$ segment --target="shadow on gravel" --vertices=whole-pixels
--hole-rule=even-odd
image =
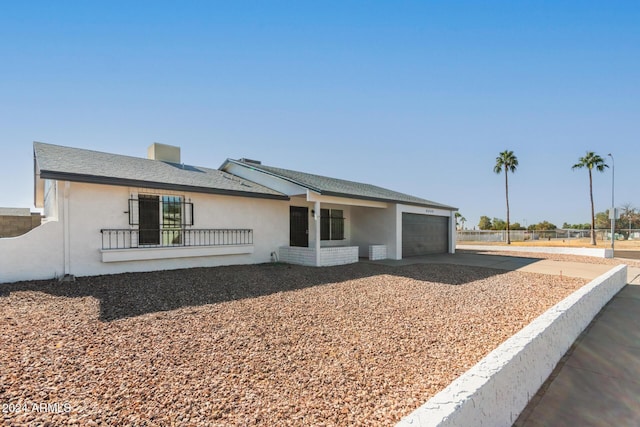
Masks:
[[[94,297],[100,301],[100,320],[108,321],[150,313],[177,309],[182,307],[203,305],[256,297],[276,293],[386,274],[419,280],[452,285],[459,285],[506,273],[505,270],[473,266],[424,263],[401,266],[391,266],[360,262],[352,265],[320,268],[280,264],[268,264],[202,268],[81,277],[74,282],[36,281],[0,285],[0,296],[8,296],[11,292],[32,290],[65,297]]]

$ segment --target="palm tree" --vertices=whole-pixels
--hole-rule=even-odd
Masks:
[[[456,212],[455,215],[456,223],[457,227],[461,230],[464,230],[464,223],[466,222],[466,218],[459,212]]]
[[[499,155],[496,159],[496,163],[494,167],[494,172],[499,175],[504,169],[505,175],[505,185],[506,199],[507,217],[506,222],[507,244],[511,244],[510,237],[510,214],[509,207],[508,184],[508,172],[516,173],[515,172],[518,165],[518,160],[513,151],[505,150],[499,154]]]
[[[579,162],[572,166],[572,170],[586,167],[588,169],[591,207],[591,244],[596,246],[595,231],[595,217],[593,196],[592,177],[592,169],[595,169],[600,172],[604,172],[604,169],[609,167],[604,161],[603,158],[591,151],[587,151],[584,157],[579,158]]]

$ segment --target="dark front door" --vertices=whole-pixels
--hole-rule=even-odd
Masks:
[[[156,245],[160,244],[160,213],[159,196],[145,195],[139,195],[139,245]]]
[[[308,207],[302,207],[290,206],[290,246],[308,247],[308,230],[309,226],[308,215]]]

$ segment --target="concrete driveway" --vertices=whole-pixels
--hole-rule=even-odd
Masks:
[[[609,271],[613,266],[609,264],[598,264],[586,262],[562,261],[515,256],[492,255],[463,252],[458,252],[454,254],[437,254],[413,257],[400,260],[361,261],[393,266],[398,266],[425,263],[464,265],[514,271],[513,270],[528,272],[581,278],[591,280]],[[640,279],[640,268],[629,267],[628,271],[629,283]]]

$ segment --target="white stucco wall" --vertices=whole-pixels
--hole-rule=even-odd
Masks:
[[[396,234],[397,230],[396,219],[396,212],[392,205],[388,208],[384,208],[352,207],[351,213],[352,219],[352,244],[360,248],[359,256],[363,257],[367,257],[369,253],[368,250],[369,245],[375,245],[382,244],[387,246],[387,254],[389,258],[397,259],[397,243]]]
[[[50,218],[58,217],[58,221],[50,220],[43,225],[18,238],[0,239],[0,282],[49,278],[70,274],[78,276],[173,269],[195,267],[270,262],[272,252],[277,252],[279,247],[288,244],[289,234],[289,206],[287,201],[244,197],[179,192],[79,183],[58,183],[57,190],[52,186],[49,196],[57,195],[57,201],[47,200],[46,204],[51,207]],[[103,262],[101,229],[129,229],[128,210],[128,201],[132,194],[135,198],[139,192],[162,195],[180,195],[194,204],[194,229],[226,228],[253,229],[253,246],[246,248],[230,248],[225,255],[209,255],[221,251],[187,250],[194,256],[153,260],[117,261],[118,257],[111,257],[109,262]],[[176,247],[170,251],[160,251],[163,255],[180,249]]]
[[[63,205],[64,191],[60,188],[62,183],[58,183],[54,181],[43,182],[43,193],[47,198],[43,200],[46,216],[42,224],[25,234],[16,237],[0,239],[0,283],[6,283],[27,280],[42,280],[62,277],[65,273],[64,217],[58,207]]]
[[[44,214],[45,219],[51,219],[53,220],[58,218],[58,196],[57,198],[58,185],[57,181],[45,180],[44,183],[43,216]]]
[[[271,253],[288,242],[289,222],[288,203],[278,200],[182,192],[76,183],[71,184],[69,213],[71,228],[71,260],[70,273],[78,276],[124,272],[147,271],[195,267],[270,262]],[[199,256],[151,260],[102,263],[100,228],[130,228],[128,221],[128,201],[131,196],[137,197],[138,193],[181,196],[194,204],[194,225],[189,228],[200,229],[214,228],[219,229],[234,228],[253,229],[253,247],[251,253],[209,256]]]
[[[62,222],[52,220],[46,222],[23,235],[16,237],[0,239],[0,283],[6,283],[27,280],[34,280],[49,279],[62,276],[64,263],[63,258],[63,235]]]

